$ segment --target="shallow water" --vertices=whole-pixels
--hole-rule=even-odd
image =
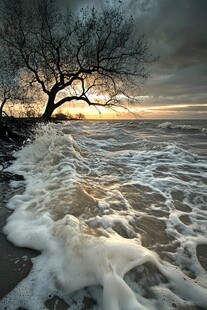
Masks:
[[[33,268],[28,277],[0,302],[1,309],[46,309],[45,302],[57,295],[68,304],[68,309],[82,309],[86,297],[95,300],[91,309],[101,310],[170,309],[207,309],[207,145],[207,125],[205,121],[174,121],[170,122],[156,121],[81,121],[37,127],[35,140],[15,154],[16,159],[9,171],[24,176],[25,181],[14,181],[11,185],[16,193],[7,205],[14,211],[3,230],[9,240],[17,246],[29,247],[41,251],[41,255],[33,260]],[[24,185],[26,190],[18,195],[18,189]]]

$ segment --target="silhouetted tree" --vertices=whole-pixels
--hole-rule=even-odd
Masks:
[[[77,13],[73,13],[69,9],[59,10],[54,0],[1,0],[2,22],[0,29],[0,37],[5,50],[9,55],[11,64],[18,69],[22,67],[29,78],[28,85],[39,84],[43,93],[48,97],[43,117],[49,121],[54,110],[66,102],[77,101],[83,101],[90,105],[109,107],[119,105],[125,106],[127,102],[135,101],[138,88],[148,75],[146,71],[146,65],[153,61],[143,34],[139,36],[135,33],[134,20],[130,17],[124,16],[121,5],[115,7],[108,4],[101,10],[90,8],[82,9]]]
[[[78,113],[74,116],[78,119],[81,120],[85,120],[86,118],[84,114],[82,113]]]
[[[6,61],[3,57],[1,57],[0,62],[0,119],[2,116],[4,107],[7,101],[12,100],[15,91],[16,85],[14,78],[15,78],[15,74],[12,73],[15,73],[11,70],[9,70],[8,65]]]
[[[31,111],[31,102],[38,98],[32,87],[28,88],[28,84],[22,81],[20,72],[16,70],[16,68],[10,64],[7,55],[6,56],[2,53],[0,53],[1,57],[0,58],[0,119],[3,115],[3,111],[6,115],[4,108],[6,103],[10,103],[7,109],[9,109],[11,113],[12,107],[18,106],[19,102],[28,112]]]

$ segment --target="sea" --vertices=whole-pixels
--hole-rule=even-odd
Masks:
[[[27,277],[20,282],[13,290],[0,301],[0,309],[14,310],[18,309],[39,310],[47,309],[47,301],[56,297],[56,302],[53,309],[58,309],[58,303],[64,300],[65,309],[120,310],[207,310],[207,120],[187,120],[165,121],[161,120],[89,121],[85,120],[39,125],[34,129],[34,136],[18,151],[14,153],[15,160],[6,171],[24,177],[12,181],[10,185],[14,194],[7,204],[7,208],[14,210],[2,231],[16,247],[25,247],[37,250],[41,253],[32,260],[33,267]]]

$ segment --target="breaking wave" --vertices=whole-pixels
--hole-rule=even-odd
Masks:
[[[24,176],[24,181],[13,181],[11,185],[15,194],[6,206],[14,211],[8,219],[3,231],[10,242],[19,247],[27,247],[40,251],[40,255],[32,259],[33,266],[31,271],[0,303],[0,308],[14,310],[20,308],[32,310],[47,309],[47,301],[53,298],[64,301],[69,309],[87,309],[85,300],[90,299],[91,303],[88,309],[106,310],[179,309],[206,309],[207,301],[207,273],[198,256],[197,250],[200,245],[207,246],[206,212],[207,192],[207,163],[204,157],[184,148],[171,137],[172,141],[154,133],[154,127],[150,132],[139,123],[105,122],[73,122],[64,124],[50,124],[37,127],[35,139],[15,154],[16,159],[7,171]],[[24,185],[24,193],[18,193],[18,188]],[[159,128],[168,128],[162,123]]]
[[[193,127],[195,126],[189,125],[173,124],[173,123],[166,121],[168,122],[164,122],[158,125],[158,128],[167,129],[173,129],[189,131],[190,131],[207,132],[207,129],[205,128]]]

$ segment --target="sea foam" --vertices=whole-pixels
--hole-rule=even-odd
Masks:
[[[183,199],[192,211],[190,215],[192,219],[200,214],[199,225],[205,225],[205,216],[202,224],[202,201],[197,201],[197,212],[191,202],[189,194],[200,189],[198,182],[194,181],[189,191],[188,181],[178,179],[179,173],[174,172],[173,163],[177,162],[177,153],[184,162],[189,154],[173,144],[164,144],[151,150],[144,148],[138,152],[134,150],[120,150],[121,140],[117,134],[117,129],[112,129],[106,140],[104,131],[100,131],[101,141],[94,141],[93,132],[98,136],[99,125],[91,129],[79,124],[81,139],[75,139],[73,131],[78,129],[74,126],[50,125],[37,127],[35,139],[15,154],[16,160],[7,170],[12,173],[24,175],[24,193],[14,195],[8,203],[8,208],[14,210],[8,219],[3,231],[12,243],[20,247],[27,247],[38,250],[42,254],[32,260],[33,267],[29,275],[12,290],[0,303],[1,309],[15,310],[20,307],[31,310],[46,309],[45,302],[55,296],[65,301],[70,309],[82,309],[85,296],[95,299],[94,309],[114,310],[165,309],[196,306],[205,309],[207,302],[207,285],[206,278],[201,276],[206,272],[199,263],[196,254],[196,245],[207,244],[207,236],[196,233],[196,219],[193,225],[185,225],[179,218],[188,212],[176,210],[172,199],[173,189],[185,188]],[[138,229],[149,211],[153,219],[153,212],[163,208],[165,212],[159,219],[166,223],[166,234],[176,239],[180,244],[174,254],[175,261],[181,266],[189,266],[193,263],[193,269],[196,279],[189,277],[187,273],[172,264],[161,259],[155,251],[142,245],[142,232]],[[147,210],[135,207],[136,196],[143,187],[149,203]],[[169,157],[174,160],[170,168],[170,175],[159,169],[165,162],[169,161]],[[112,141],[110,135],[116,137],[117,149],[110,158]],[[190,157],[191,167],[199,165]],[[91,140],[82,134],[91,134]],[[186,254],[191,248],[191,257]],[[133,188],[134,192],[130,192],[127,188]],[[140,206],[142,197],[140,194],[139,201]],[[17,181],[13,187],[19,186]],[[169,214],[168,221],[165,217]]]

